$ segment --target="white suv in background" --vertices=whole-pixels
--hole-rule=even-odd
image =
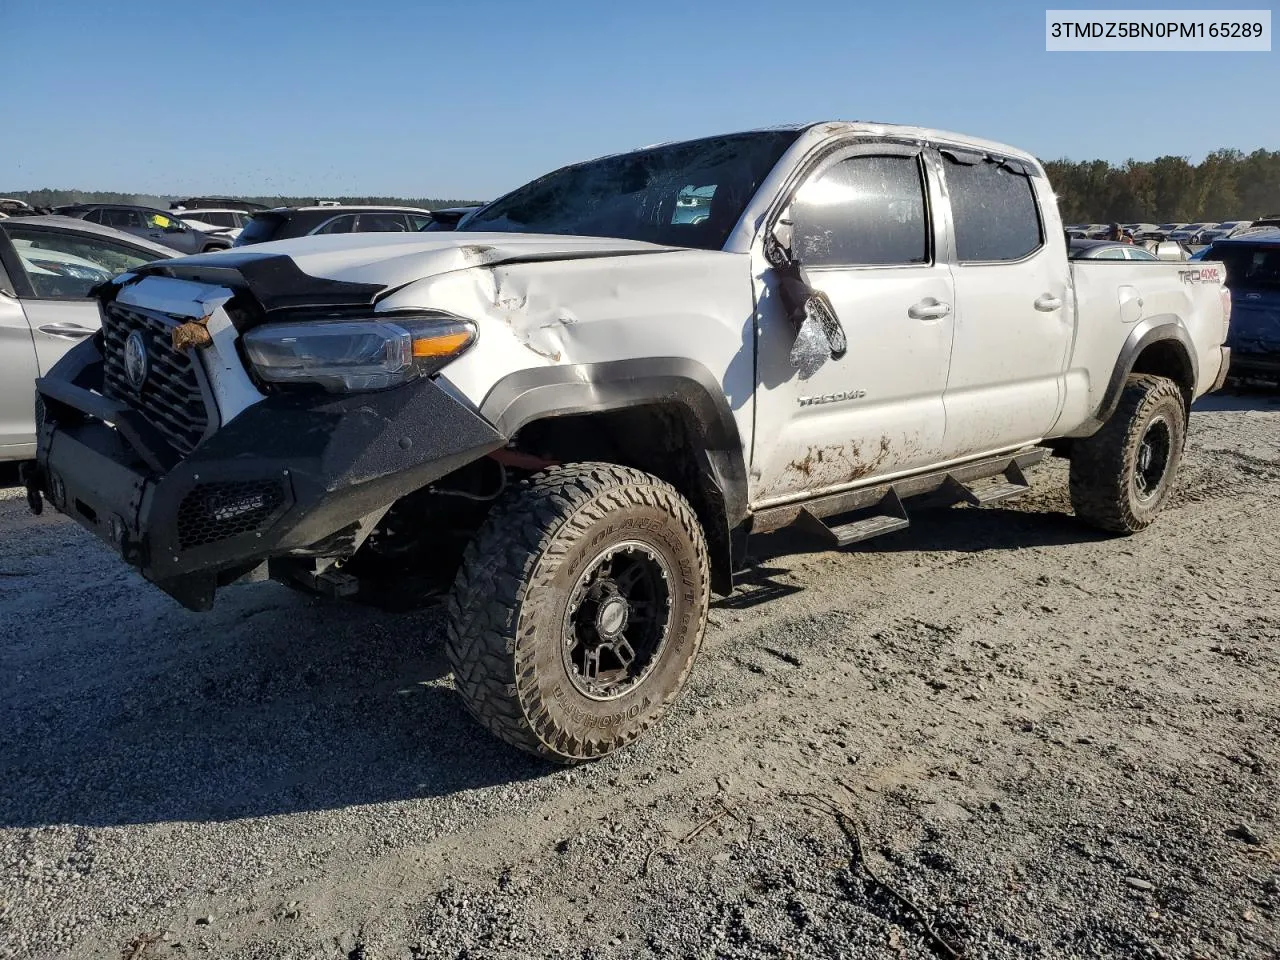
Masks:
[[[189,226],[204,233],[215,233],[224,235],[233,240],[239,236],[243,228],[255,214],[251,211],[221,208],[178,209],[173,212]]]

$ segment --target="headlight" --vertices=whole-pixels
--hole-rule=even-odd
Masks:
[[[474,323],[444,314],[409,316],[388,315],[385,319],[338,320],[267,324],[243,335],[244,349],[257,374],[265,381],[279,383],[312,383],[336,393],[380,390],[433,374],[469,347],[477,337]]]

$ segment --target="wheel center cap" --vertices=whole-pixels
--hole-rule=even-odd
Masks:
[[[610,641],[616,639],[626,628],[629,616],[629,607],[627,602],[620,597],[613,597],[601,604],[596,617],[596,629],[603,640]]]

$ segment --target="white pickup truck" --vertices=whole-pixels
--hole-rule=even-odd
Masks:
[[[833,122],[662,145],[556,170],[476,211],[453,233],[318,236],[147,265],[100,287],[103,328],[38,382],[39,458],[27,481],[34,510],[47,500],[101,537],[159,587],[192,609],[208,609],[221,586],[266,575],[306,590],[382,601],[447,596],[449,653],[459,694],[482,724],[515,746],[568,763],[606,755],[657,722],[686,680],[704,632],[711,592],[729,593],[749,535],[796,523],[836,546],[907,526],[912,497],[981,505],[1027,490],[1026,469],[1048,453],[1070,458],[1071,500],[1082,521],[1123,534],[1147,527],[1166,501],[1180,459],[1191,401],[1223,383],[1229,303],[1218,264],[1070,260],[1053,194],[1035,157],[1003,145],[921,128]]]

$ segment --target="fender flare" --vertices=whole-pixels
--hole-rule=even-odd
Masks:
[[[1145,318],[1135,324],[1122,346],[1099,407],[1090,422],[1069,435],[1077,437],[1091,435],[1109,419],[1117,407],[1126,382],[1143,351],[1157,342],[1174,341],[1179,345],[1190,370],[1192,393],[1199,380],[1199,375],[1196,351],[1190,335],[1180,318],[1172,314],[1160,314]]]
[[[507,438],[535,420],[658,405],[681,407],[697,431],[699,471],[710,493],[721,501],[715,507],[723,513],[723,526],[705,531],[712,551],[717,593],[730,591],[733,564],[730,532],[749,515],[745,453],[734,416],[718,379],[702,364],[684,357],[658,357],[540,367],[515,372],[495,382],[479,406],[480,414]]]

